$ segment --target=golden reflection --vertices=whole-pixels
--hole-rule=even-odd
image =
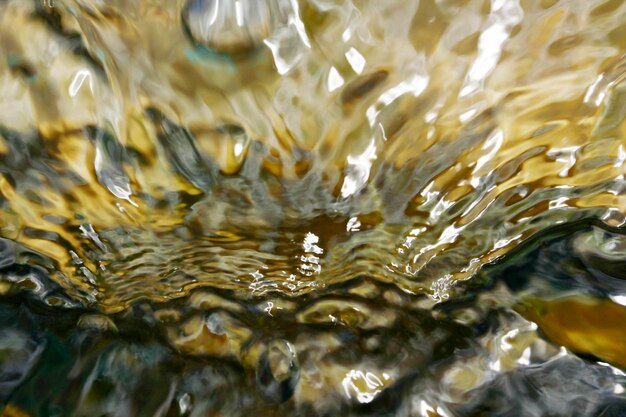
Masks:
[[[105,3],[59,0],[52,5],[8,0],[0,6],[0,51],[7,59],[0,64],[0,156],[7,167],[0,176],[0,192],[4,200],[1,233],[52,260],[62,286],[75,296],[110,311],[120,311],[135,300],[180,297],[201,286],[298,295],[364,275],[440,301],[454,295],[455,282],[471,277],[478,269],[548,225],[594,215],[613,226],[623,225],[626,213],[624,191],[626,69],[622,2],[495,1],[437,2],[400,1],[335,4],[295,3],[271,2],[253,19],[246,1],[221,22],[231,35],[225,39],[201,26],[195,9],[187,8],[189,31],[181,26],[182,3],[153,0]],[[249,30],[235,24],[237,16],[256,25]]]

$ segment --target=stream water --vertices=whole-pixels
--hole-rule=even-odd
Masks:
[[[131,416],[624,416],[626,405],[626,0],[595,0],[0,0],[0,416]]]

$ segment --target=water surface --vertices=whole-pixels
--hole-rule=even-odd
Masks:
[[[626,297],[625,174],[626,146],[626,3],[622,1],[493,0],[407,1],[193,1],[4,0],[0,4],[0,401],[6,416],[176,416],[239,415],[606,416],[623,414]]]

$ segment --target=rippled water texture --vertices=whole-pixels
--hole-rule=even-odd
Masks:
[[[620,0],[265,0],[0,0],[0,406],[6,416],[441,416],[626,416],[626,234],[626,1]]]

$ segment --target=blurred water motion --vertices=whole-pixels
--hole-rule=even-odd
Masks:
[[[626,1],[534,0],[356,0],[176,0],[0,0],[0,404],[6,416],[180,416],[233,415],[616,416],[626,411],[624,392],[626,293],[626,216]]]

